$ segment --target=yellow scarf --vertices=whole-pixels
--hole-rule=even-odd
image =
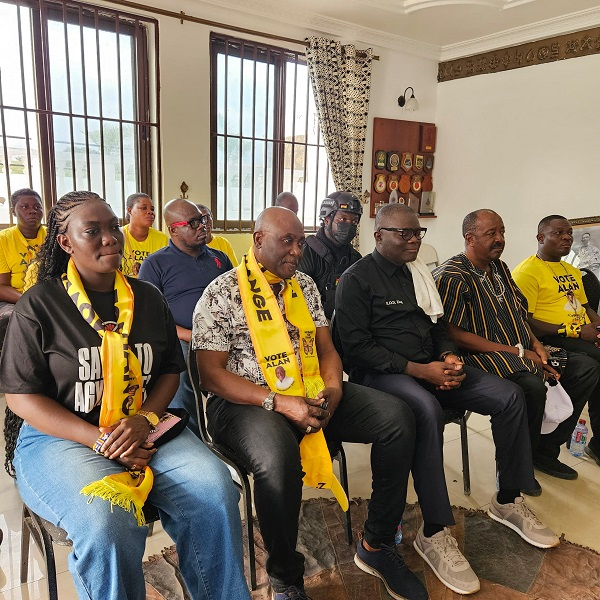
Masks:
[[[142,405],[142,374],[139,360],[128,344],[128,336],[133,322],[134,302],[133,293],[127,280],[120,272],[116,271],[114,288],[115,294],[116,323],[103,323],[93,309],[72,258],[68,264],[67,271],[62,277],[63,284],[68,294],[87,323],[98,333],[102,340],[100,351],[104,385],[99,423],[100,427],[109,427],[121,419],[135,415]],[[125,472],[105,477],[84,487],[80,493],[90,496],[90,500],[96,496],[109,501],[129,512],[133,510],[139,525],[145,525],[143,506],[153,484],[153,474],[148,466],[142,472],[132,474]]]
[[[241,298],[253,345],[261,370],[270,389],[282,394],[314,398],[325,386],[320,374],[316,345],[316,328],[297,280],[292,278],[283,281],[259,265],[252,246],[236,270]],[[326,488],[331,489],[343,510],[348,510],[348,500],[342,487],[333,473],[332,464],[323,431],[305,435],[299,445],[305,485],[321,489]],[[300,350],[302,370],[299,366],[285,322],[270,284],[283,283],[282,293],[287,321],[299,329],[301,343]],[[277,372],[282,367],[285,371],[285,390],[279,383]]]

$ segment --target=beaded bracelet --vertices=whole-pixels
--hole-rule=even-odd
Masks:
[[[93,445],[92,448],[95,452],[99,454],[103,454],[101,450],[102,446],[106,440],[107,440],[110,435],[110,433],[105,433],[96,440]]]

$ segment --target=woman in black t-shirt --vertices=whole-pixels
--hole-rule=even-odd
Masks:
[[[23,501],[37,514],[66,530],[74,545],[68,562],[80,598],[138,600],[145,598],[145,584],[141,566],[147,530],[135,521],[146,499],[159,509],[162,525],[177,544],[182,575],[192,598],[250,598],[243,574],[238,497],[226,467],[187,429],[158,449],[145,441],[177,390],[180,371],[185,368],[172,317],[163,296],[152,285],[123,276],[118,270],[123,252],[123,236],[116,216],[106,202],[92,192],[74,192],[63,196],[49,214],[47,238],[38,255],[38,283],[17,302],[7,333],[7,343],[0,359],[0,378],[8,405],[5,426],[7,469],[15,477]]]

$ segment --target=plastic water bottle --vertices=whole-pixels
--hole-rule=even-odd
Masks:
[[[586,446],[587,440],[588,429],[586,425],[586,421],[584,419],[580,419],[572,435],[571,440],[571,444],[569,449],[572,455],[576,457],[582,457],[584,454],[584,450]]]
[[[395,541],[395,545],[399,545],[401,542],[403,536],[402,531],[402,521],[398,524],[397,531],[394,539]]]

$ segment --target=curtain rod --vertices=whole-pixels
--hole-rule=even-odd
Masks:
[[[135,2],[128,0],[106,0],[107,3],[114,4],[163,16],[179,19],[182,23],[185,21],[233,31],[240,33],[287,42],[303,46],[307,45],[305,41],[249,29],[196,17],[185,13],[172,11]],[[373,60],[379,60],[379,56],[373,55]],[[359,56],[365,56],[364,52],[357,52]]]

